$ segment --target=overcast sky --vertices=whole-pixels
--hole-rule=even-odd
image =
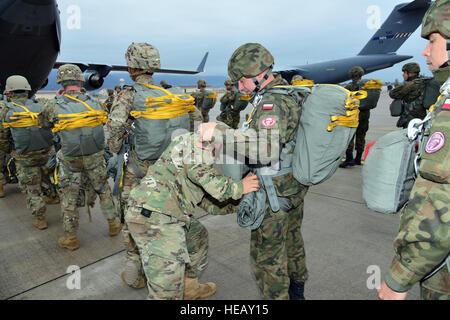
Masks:
[[[62,46],[59,61],[68,61],[125,65],[124,54],[130,42],[148,42],[159,48],[162,68],[195,70],[204,54],[209,52],[205,75],[226,75],[228,59],[237,47],[248,42],[259,42],[271,51],[275,58],[275,69],[279,70],[305,64],[355,56],[377,30],[368,28],[368,22],[373,21],[374,11],[368,12],[369,7],[378,6],[382,24],[396,5],[409,1],[386,0],[327,0],[305,1],[283,0],[229,0],[225,1],[209,0],[101,0],[57,0],[61,12]],[[421,54],[427,40],[420,38],[420,26],[396,53],[415,56],[413,58],[388,69],[373,73],[370,75],[390,82],[396,78],[401,79],[401,67],[405,62],[417,61],[421,66],[422,74],[431,75]]]

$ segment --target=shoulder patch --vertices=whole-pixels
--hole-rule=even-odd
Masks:
[[[277,120],[273,117],[265,117],[261,122],[261,123],[264,127],[268,127],[268,128],[272,127],[276,124]]]
[[[443,148],[445,144],[446,140],[444,133],[440,132],[441,131],[437,131],[433,133],[428,141],[425,149],[426,153],[430,154],[435,153]]]
[[[446,100],[443,106],[442,105],[442,110],[450,110],[450,98],[448,99],[446,99]]]

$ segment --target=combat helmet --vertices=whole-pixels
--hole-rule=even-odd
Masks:
[[[81,70],[77,65],[69,64],[64,64],[58,68],[56,79],[56,83],[60,83],[64,81],[82,81],[83,83],[84,79],[83,74]]]
[[[228,73],[232,81],[237,82],[241,77],[252,78],[260,74],[269,68],[271,70],[274,64],[274,58],[268,50],[259,43],[247,43],[242,45],[234,51],[228,63]]]
[[[202,87],[206,87],[207,83],[206,85],[206,80],[202,79],[199,79],[197,82],[198,85]]]
[[[423,17],[422,23],[422,27],[421,36],[426,39],[428,39],[431,33],[440,33],[445,39],[450,39],[450,0],[436,0],[430,7]]]
[[[360,79],[364,74],[364,69],[359,66],[355,66],[351,68],[348,75],[349,75],[350,79]]]
[[[420,72],[420,68],[419,64],[418,64],[414,62],[411,62],[406,64],[402,67],[402,71],[404,72],[411,73],[415,73],[419,74]]]
[[[25,77],[18,75],[14,75],[7,78],[4,93],[5,94],[12,91],[17,91],[22,90],[27,91],[31,91],[31,87],[29,83]]]
[[[235,83],[230,79],[226,79],[228,80],[225,80],[224,84],[225,86],[229,85],[233,85]]]
[[[156,47],[150,44],[146,43],[135,43],[133,42],[128,48],[125,54],[126,63],[128,67],[138,69],[147,70],[151,70],[160,69],[160,57],[159,52]]]

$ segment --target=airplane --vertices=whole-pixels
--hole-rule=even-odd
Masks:
[[[395,64],[413,57],[412,56],[398,55],[395,53],[400,47],[414,32],[421,23],[424,15],[432,2],[428,0],[416,0],[409,3],[405,3],[397,5],[379,29],[375,33],[359,53],[353,57],[311,64],[294,67],[294,69],[276,71],[286,80],[290,82],[294,75],[300,75],[304,78],[312,80],[316,83],[340,83],[349,80],[348,72],[352,67],[357,66],[362,67],[366,74],[383,69],[391,67]]]
[[[48,82],[48,77],[51,71],[66,63],[56,61],[61,47],[61,28],[59,10],[56,0],[1,0],[0,5],[0,42],[2,46],[0,53],[0,93],[3,92],[6,80],[9,76],[18,74],[26,77],[32,89],[32,94],[46,86]],[[83,72],[85,80],[83,85],[86,90],[97,90],[103,85],[104,79],[111,71],[127,71],[128,67],[119,65],[91,64],[72,62],[67,62],[78,65]],[[195,71],[166,69],[156,69],[155,73],[194,74],[203,72],[208,55],[208,51]]]
[[[18,74],[25,76],[29,80],[33,94],[48,84],[48,77],[51,70],[64,64],[56,61],[61,48],[61,29],[58,5],[56,0],[2,0],[0,4],[0,42],[2,46],[0,53],[0,92],[3,92],[4,85],[8,76]],[[386,21],[357,56],[350,58],[300,66],[290,70],[280,70],[282,77],[289,81],[297,73],[305,78],[313,80],[317,83],[339,83],[348,79],[348,72],[354,65],[359,65],[368,73],[393,66],[394,64],[411,58],[412,56],[398,55],[394,53],[418,27],[424,14],[430,5],[429,0],[417,0],[396,6]],[[83,86],[88,90],[97,90],[103,85],[104,79],[112,71],[128,71],[126,66],[100,64],[90,64],[71,62],[78,65],[84,73],[85,80]],[[155,70],[158,73],[198,74],[203,71],[209,53],[206,53],[196,71],[161,69]]]

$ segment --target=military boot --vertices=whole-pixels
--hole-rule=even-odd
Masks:
[[[124,272],[122,270],[121,276],[122,280],[129,286],[138,289],[143,288],[145,285],[145,281],[144,277],[140,276],[138,268],[137,269],[136,264],[130,261],[127,261]]]
[[[65,237],[61,237],[58,241],[58,243],[61,248],[65,248],[71,250],[75,250],[79,248],[79,244],[77,239],[76,232],[69,232],[68,234],[67,232]]]
[[[3,190],[3,186],[4,185],[0,184],[0,198],[1,198],[5,197],[4,188]]]
[[[339,167],[341,168],[345,168],[349,166],[353,166],[355,165],[353,157],[353,152],[346,152],[346,157],[345,161],[340,164]]]
[[[184,300],[194,300],[208,297],[213,295],[216,291],[216,283],[209,282],[202,284],[198,284],[198,278],[193,278],[185,277],[184,288]]]
[[[354,161],[355,165],[360,165],[362,164],[361,160],[362,156],[362,152],[360,152],[358,151],[357,153]]]
[[[112,220],[108,220],[109,228],[109,234],[110,236],[114,236],[118,234],[121,230],[122,229],[122,225],[119,221],[115,219],[110,219]]]
[[[56,196],[52,198],[50,197],[44,197],[43,200],[46,204],[56,204],[60,203],[60,199],[59,196]]]
[[[290,300],[305,300],[304,293],[304,282],[300,281],[295,281],[291,279],[290,280],[289,292]]]
[[[43,217],[37,217],[34,222],[34,226],[39,229],[42,230],[47,228],[47,224],[45,216],[41,216]]]

